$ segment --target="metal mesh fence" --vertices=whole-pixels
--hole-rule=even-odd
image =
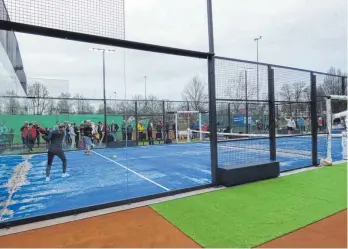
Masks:
[[[20,23],[55,29],[70,31],[113,38],[120,39],[124,39],[125,35],[124,4],[124,0],[82,0],[78,1],[70,0],[57,0],[53,1],[45,0],[1,0],[0,19]],[[7,8],[8,16],[6,12]]]
[[[222,59],[218,58],[220,59],[216,59],[216,99],[235,100],[267,100],[268,96],[267,66],[259,65],[257,68],[257,64],[240,62],[226,59]]]

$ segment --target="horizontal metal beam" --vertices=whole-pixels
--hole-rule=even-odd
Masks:
[[[175,55],[189,57],[207,59],[210,54],[206,52],[202,52],[169,47],[131,41],[124,40],[105,37],[86,34],[62,30],[43,27],[36,26],[20,23],[8,21],[0,20],[0,29],[5,30],[49,37],[72,40],[76,41],[83,42],[98,44],[103,45],[120,47],[130,49],[140,50],[144,51]]]
[[[231,61],[245,63],[265,66],[269,66],[279,68],[293,70],[305,72],[324,75],[328,76],[341,77],[343,76],[341,75],[337,75],[321,72],[305,69],[298,68],[285,66],[275,64],[271,64],[259,62],[252,61],[239,59],[233,58],[223,57],[219,56],[215,56],[215,59],[218,59]]]
[[[219,102],[217,101],[226,102],[245,102],[247,101],[249,103],[268,103],[268,100],[257,100],[247,99],[249,100],[243,99],[229,99],[217,98],[216,101]]]

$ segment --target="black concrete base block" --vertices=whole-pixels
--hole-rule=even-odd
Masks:
[[[269,179],[278,177],[280,173],[280,167],[279,162],[273,161],[268,161],[266,162],[262,162],[255,164],[256,163],[251,164],[247,164],[238,166],[229,166],[222,168],[218,168],[217,173],[217,178],[218,184],[226,187],[238,185],[252,182],[257,181]]]

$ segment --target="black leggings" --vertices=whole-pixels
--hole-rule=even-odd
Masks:
[[[67,165],[67,160],[64,151],[60,148],[53,148],[48,151],[48,160],[46,168],[46,177],[49,177],[52,164],[55,155],[61,159],[62,163],[63,174],[64,173],[66,173]]]

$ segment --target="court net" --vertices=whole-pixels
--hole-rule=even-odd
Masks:
[[[269,153],[270,149],[270,138],[268,134],[254,134],[232,133],[217,133],[218,150],[227,153],[233,150],[239,151],[241,153],[253,153],[256,155],[262,153]],[[312,158],[312,134],[290,135],[286,134],[282,135],[278,134],[276,137],[276,151],[278,156],[287,156],[292,155],[300,157]],[[206,142],[210,142],[210,131],[187,130],[188,139],[182,141],[186,141],[189,143]],[[327,150],[329,139],[329,134],[318,134],[318,143],[319,155],[324,156],[326,150]],[[330,143],[334,143],[334,149],[342,141],[342,134],[331,134],[332,139]]]

